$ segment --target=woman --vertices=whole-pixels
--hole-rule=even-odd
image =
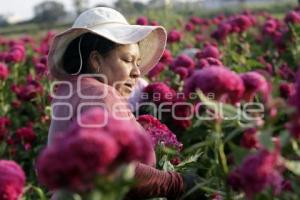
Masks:
[[[80,120],[80,113],[94,106],[101,106],[115,117],[127,120],[136,120],[128,107],[127,98],[130,94],[136,82],[138,77],[147,73],[159,60],[165,48],[166,42],[166,32],[164,28],[159,26],[147,26],[129,25],[125,18],[118,12],[110,8],[102,7],[98,7],[86,11],[77,18],[72,28],[60,34],[55,37],[49,53],[48,62],[51,74],[58,82],[54,83],[57,87],[53,95],[52,108],[52,116],[51,125],[49,130],[48,145],[52,142],[54,137],[65,130],[74,120]],[[137,186],[130,191],[127,198],[130,199],[144,199],[154,197],[165,197],[169,199],[179,199],[184,192],[186,186],[181,175],[174,172],[165,172],[157,170],[151,166],[140,163],[136,167],[135,172],[135,177],[138,182]],[[152,165],[155,166],[155,155],[153,150],[153,161]]]

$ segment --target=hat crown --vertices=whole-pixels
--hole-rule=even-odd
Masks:
[[[72,27],[73,28],[87,28],[106,23],[117,23],[128,24],[127,20],[125,18],[122,14],[115,10],[107,7],[95,7],[97,8],[90,9],[80,14],[75,21]]]

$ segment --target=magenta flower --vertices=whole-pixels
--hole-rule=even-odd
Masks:
[[[171,51],[167,49],[165,49],[165,51],[163,53],[162,57],[160,58],[160,62],[161,62],[165,64],[171,64],[173,61],[173,59]]]
[[[168,40],[167,38],[168,43],[173,43],[180,42],[182,38],[182,34],[181,32],[174,29],[172,30],[168,33],[168,38],[167,36]]]
[[[167,66],[163,63],[160,62],[156,64],[156,66],[151,69],[148,73],[148,77],[151,78],[152,78],[160,74],[166,67]]]
[[[7,67],[4,63],[0,63],[0,80],[6,80],[9,75],[9,71]]]
[[[6,62],[18,63],[24,60],[26,55],[25,56],[26,51],[25,53],[25,48],[24,46],[19,44],[16,44],[12,46],[5,59],[6,59]]]
[[[145,16],[140,16],[142,17],[137,18],[136,23],[138,25],[148,25],[148,18]]]
[[[188,55],[182,54],[181,55],[177,57],[171,65],[171,70],[176,71],[177,68],[179,67],[183,67],[187,69],[188,71],[188,75],[190,75],[193,71],[195,67],[195,64],[192,58],[191,59]]]
[[[209,67],[199,70],[195,70],[195,72],[185,81],[184,92],[187,96],[191,93],[196,91],[197,88],[201,90],[206,94],[210,93],[214,95],[215,99],[220,101],[223,100],[228,101],[232,103],[237,103],[243,95],[244,91],[244,87],[242,79],[234,72],[225,67],[217,67],[213,66]]]
[[[177,139],[175,134],[171,132],[165,124],[163,124],[157,119],[151,115],[142,115],[137,118],[137,120],[151,137],[153,146],[155,147],[161,143],[162,143],[167,147],[174,148],[178,150],[179,152],[182,148],[182,145]]]
[[[37,162],[37,169],[39,173],[39,181],[50,189],[66,188],[76,191],[83,191],[91,187],[92,183],[93,177],[99,173],[103,174],[108,173],[109,167],[117,156],[120,150],[116,142],[113,137],[100,131],[94,131],[80,130],[75,137],[75,136],[57,140],[57,143],[45,149],[40,155]]]
[[[240,189],[244,191],[246,195],[247,199],[251,200],[255,194],[259,193],[266,189],[267,187],[271,187],[274,195],[278,195],[281,191],[282,176],[277,169],[278,165],[278,154],[277,150],[270,152],[266,150],[260,150],[257,154],[246,157],[240,167],[237,168],[230,173],[228,178],[228,182],[235,190]]]
[[[292,136],[297,139],[300,139],[300,118],[299,114],[296,114],[290,118],[292,119],[287,123],[286,124],[285,126],[289,131]]]
[[[219,59],[220,57],[220,53],[217,47],[213,45],[206,45],[203,49],[203,50],[197,53],[196,56],[198,59],[211,57],[214,58]]]
[[[37,168],[40,181],[50,189],[55,189],[66,188],[76,192],[85,191],[92,188],[95,176],[105,176],[113,173],[121,164],[135,161],[150,164],[154,163],[153,150],[150,140],[144,132],[138,127],[136,123],[132,121],[118,120],[109,115],[102,108],[95,108],[89,110],[82,114],[81,121],[84,127],[75,122],[65,133],[61,133],[39,156],[37,162]],[[105,126],[98,125],[105,123]]]
[[[255,148],[259,148],[260,146],[259,137],[258,139],[257,130],[254,128],[250,128],[246,130],[245,130],[243,134],[242,138],[240,142],[240,145],[245,148],[250,149]]]
[[[243,99],[247,101],[252,101],[257,92],[260,92],[263,96],[264,100],[266,101],[269,99],[270,91],[269,85],[265,78],[260,74],[257,72],[248,72],[240,75],[240,76],[243,81],[245,89],[245,91],[243,95]]]
[[[278,70],[278,73],[281,78],[285,80],[291,81],[295,81],[296,73],[294,71],[288,64],[285,63],[281,65]]]
[[[3,116],[1,117],[0,118],[0,142],[4,139],[8,132],[8,131],[7,127],[11,125],[12,124],[10,119],[7,117]]]
[[[268,35],[270,36],[274,36],[276,32],[277,32],[280,27],[280,22],[276,19],[271,19],[273,18],[269,19],[265,22],[265,23],[263,27],[263,33]]]
[[[185,25],[185,30],[189,32],[193,31],[195,28],[194,24],[190,22]]]
[[[196,68],[200,68],[201,69],[206,67],[215,66],[224,67],[223,63],[219,60],[215,58],[211,57],[206,57],[208,58],[203,58],[198,61],[196,65]]]
[[[47,66],[45,64],[41,63],[37,63],[35,66],[36,72],[39,74],[44,74],[47,70]]]
[[[295,11],[291,11],[287,13],[284,19],[284,20],[288,25],[288,23],[295,24],[299,24],[300,22],[300,13]]]
[[[295,88],[293,83],[281,83],[279,87],[280,96],[285,99],[287,99],[291,97],[295,92]]]
[[[192,124],[192,118],[191,118],[194,111],[194,106],[189,106],[192,104],[184,104],[188,101],[186,99],[177,95],[176,94],[176,98],[174,100],[174,105],[173,103],[174,108],[174,112],[172,116],[173,123],[177,130],[185,130],[191,126]]]
[[[149,25],[154,26],[159,26],[159,23],[158,22],[153,20],[153,21],[150,22]]]
[[[18,86],[16,85],[12,85],[12,89],[14,93],[15,92],[19,100],[24,101],[29,101],[36,97],[37,95],[42,93],[43,92],[43,88],[41,84],[38,81],[34,80],[27,80],[27,84],[25,85]]]
[[[140,95],[145,99],[141,99],[143,102],[148,101],[155,103],[157,105],[158,105],[165,102],[173,102],[174,98],[175,94],[176,95],[175,91],[165,84],[160,82],[155,82],[157,83],[152,83],[147,86],[143,91],[144,95]]]
[[[182,80],[183,80],[188,77],[189,73],[188,69],[184,67],[176,67],[178,68],[174,69],[174,72],[179,75]]]
[[[235,32],[240,33],[245,31],[252,26],[254,21],[252,20],[251,16],[245,15],[240,15],[233,17],[233,19],[229,22],[232,26],[232,32]]]
[[[205,36],[201,34],[196,34],[195,37],[196,42],[200,43],[205,41]]]
[[[196,16],[192,16],[189,21],[195,25],[199,25],[203,24],[204,20],[204,19],[201,18]]]
[[[246,13],[248,14],[242,14],[234,16],[233,16],[219,24],[217,29],[211,35],[212,38],[223,41],[229,34],[236,33],[240,33],[244,32],[254,25],[256,21],[254,16],[250,15],[252,14]]]
[[[211,37],[217,40],[223,41],[231,32],[232,26],[230,24],[226,23],[221,23],[215,31],[211,33]]]
[[[25,178],[25,174],[23,170],[16,162],[8,160],[0,160],[0,199],[3,200],[16,200],[20,199],[22,195],[26,177]]]
[[[17,139],[21,141],[24,145],[24,146],[27,145],[27,146],[32,144],[35,140],[36,139],[36,135],[32,127],[33,126],[25,126],[27,127],[22,127],[16,130],[16,135]]]

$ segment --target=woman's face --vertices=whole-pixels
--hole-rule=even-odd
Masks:
[[[132,91],[136,83],[137,79],[140,75],[139,67],[141,62],[140,53],[138,44],[129,44],[125,45],[122,45],[109,52],[108,55],[104,56],[98,55],[99,61],[98,66],[100,69],[96,71],[100,74],[105,75],[107,80],[107,84],[113,86],[123,97],[128,97]]]

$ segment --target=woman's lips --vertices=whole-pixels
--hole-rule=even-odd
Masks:
[[[128,83],[125,83],[124,85],[131,90],[133,89],[133,85]]]

